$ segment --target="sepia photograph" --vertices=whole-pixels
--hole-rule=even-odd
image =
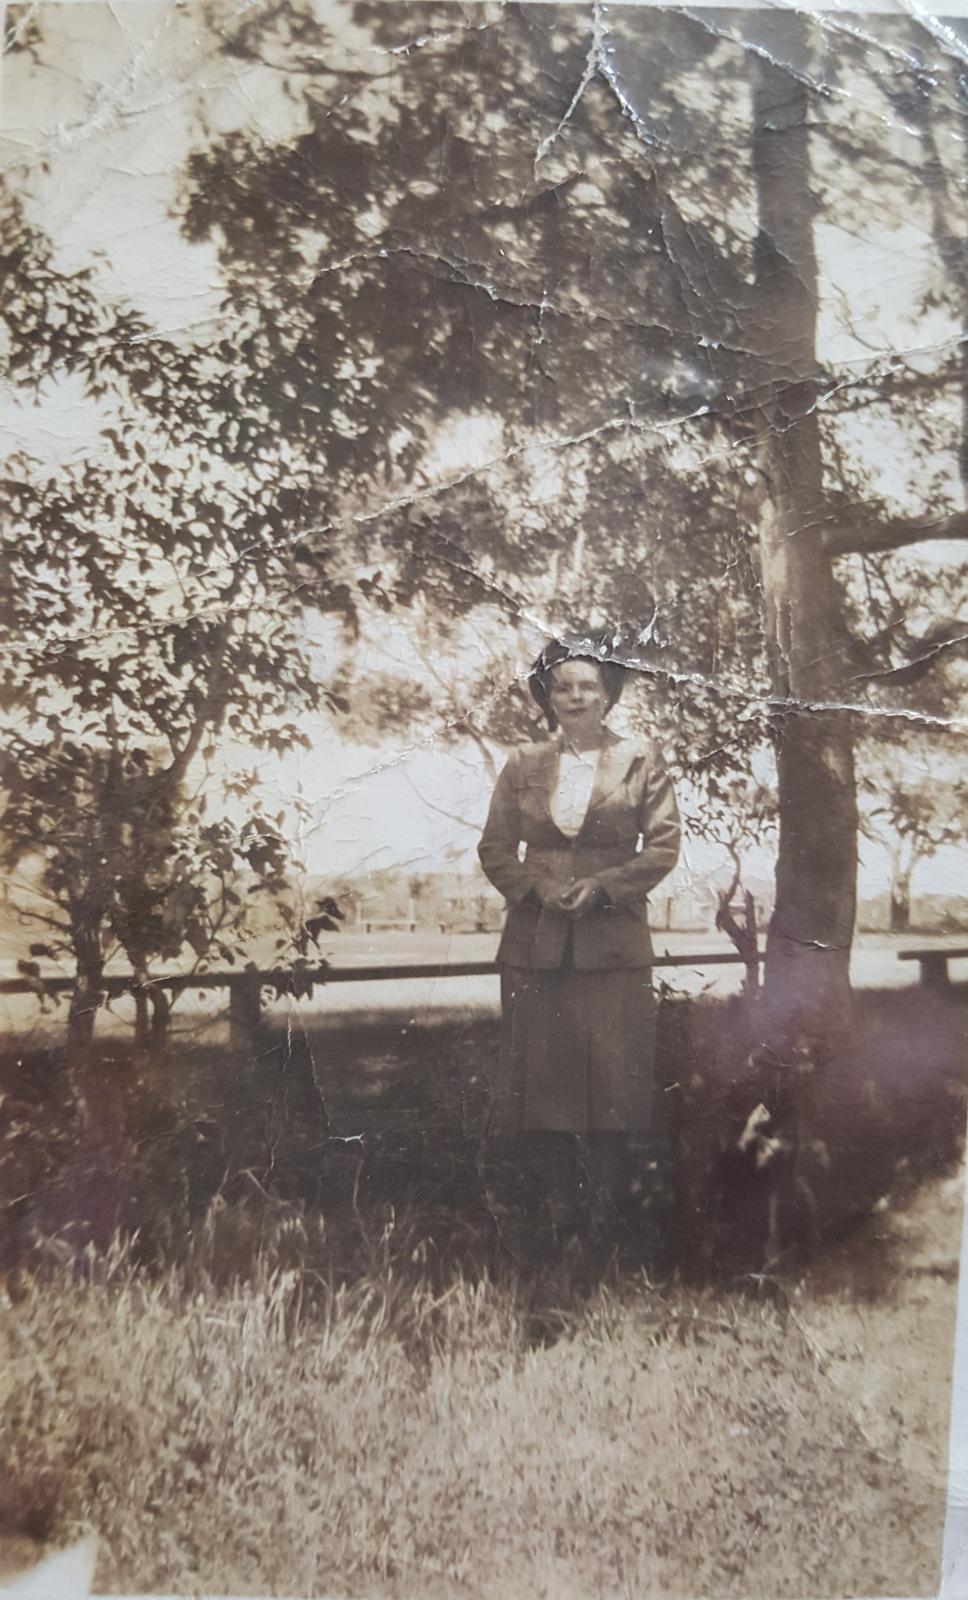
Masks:
[[[0,82],[0,448],[3,458],[0,719],[0,1593],[373,1600],[827,1600],[968,1596],[968,1432],[955,1375],[968,1065],[968,19],[896,9],[426,0],[33,0],[4,6]]]

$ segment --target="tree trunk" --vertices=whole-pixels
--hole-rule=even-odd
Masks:
[[[715,925],[718,930],[725,932],[744,961],[746,970],[743,986],[744,995],[752,1001],[757,997],[760,985],[758,933],[755,900],[748,890],[743,891],[743,922],[738,921],[733,910],[734,897],[741,884],[741,860],[735,850],[731,850],[734,872],[730,885],[719,893]]]
[[[815,349],[817,282],[808,140],[809,90],[800,77],[775,61],[801,66],[805,57],[803,22],[786,12],[772,21],[780,36],[776,49],[755,64],[753,157],[759,208],[756,272],[758,315],[756,334],[764,380],[761,458],[770,506],[761,528],[761,563],[767,642],[775,709],[773,724],[778,766],[779,834],[775,909],[768,932],[765,983],[765,1004],[787,1035],[826,1036],[848,1017],[849,961],[855,913],[858,826],[851,726],[842,706],[841,674],[850,667],[839,596],[829,559],[821,546],[822,460],[817,414],[818,372]]]
[[[148,1052],[151,1042],[151,1020],[147,993],[144,987],[145,975],[139,974],[133,988],[133,994],[135,1005],[135,1028],[134,1043],[137,1052]]]
[[[170,1007],[163,992],[149,982],[148,953],[134,945],[128,952],[131,959],[133,980],[132,991],[135,1004],[135,1025],[134,1040],[136,1052],[145,1056],[166,1045]]]
[[[891,932],[907,932],[910,926],[911,900],[911,886],[913,871],[913,863],[906,866],[896,858],[892,863],[890,894],[889,926]]]
[[[67,1030],[67,1042],[72,1055],[79,1051],[85,1052],[93,1040],[97,1010],[100,1006],[103,977],[103,958],[98,931],[86,926],[75,926],[73,940],[76,965],[76,977],[70,1003]]]
[[[890,932],[905,932],[909,930],[910,924],[910,898],[909,893],[899,888],[892,888],[890,900]]]
[[[122,1223],[131,1194],[133,1144],[128,1132],[128,1074],[119,1072],[119,1062],[108,1052],[96,1050],[94,1043],[96,1016],[102,1000],[103,960],[99,926],[91,920],[75,927],[74,942],[77,976],[71,1001],[67,1033],[67,1073],[78,1117],[72,1152],[73,1219],[79,1239],[86,1235],[99,1248],[106,1248]]]
[[[151,1020],[151,1047],[153,1051],[162,1052],[167,1048],[170,1028],[171,1010],[171,1003],[164,989],[155,985],[151,992],[152,1015]]]

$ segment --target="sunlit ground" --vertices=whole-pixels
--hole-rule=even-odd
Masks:
[[[450,977],[441,979],[386,980],[317,986],[312,997],[267,1004],[280,1022],[288,1015],[297,1029],[347,1017],[382,1014],[405,1021],[445,1013],[498,1014],[499,1004],[497,977]],[[380,933],[369,935],[351,932],[332,940],[322,953],[334,967],[406,963],[484,961],[493,959],[498,938],[493,934]],[[967,935],[859,933],[854,943],[851,973],[856,988],[901,988],[918,982],[918,964],[898,959],[898,950],[913,947],[967,947]],[[743,975],[742,965],[706,967],[690,959],[685,966],[656,970],[656,979],[687,995],[739,993]],[[0,996],[0,1032],[22,1035],[58,1034],[66,1011],[66,1001],[45,1009],[31,996]],[[225,992],[187,991],[179,1001],[174,1017],[190,1032],[216,1042],[227,1034]],[[734,949],[726,938],[713,932],[654,932],[654,953],[684,957]],[[100,1014],[98,1032],[109,1035],[130,1033],[134,1004],[121,1000]],[[968,982],[968,959],[948,963],[952,982]],[[278,959],[270,948],[254,949],[252,957],[269,968]],[[16,977],[16,963],[0,960],[0,976]]]

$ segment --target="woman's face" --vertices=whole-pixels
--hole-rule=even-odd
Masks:
[[[566,736],[598,731],[607,709],[607,699],[600,671],[594,662],[575,660],[561,663],[552,669],[549,695],[553,713]]]

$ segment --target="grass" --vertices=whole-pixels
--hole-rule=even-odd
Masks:
[[[424,1596],[549,1596],[934,1594],[943,1508],[946,1389],[954,1293],[943,1267],[956,1243],[960,1189],[950,1182],[927,1192],[897,1221],[907,1234],[855,1241],[817,1288],[791,1281],[771,1300],[617,1278],[582,1299],[559,1279],[550,1300],[531,1284],[457,1277],[433,1291],[385,1233],[370,1273],[335,1288],[298,1266],[273,1266],[280,1238],[265,1237],[248,1278],[219,1288],[201,1242],[191,1266],[148,1280],[123,1249],[21,1281],[19,1298],[5,1313],[3,1439],[21,1508],[49,1503],[53,1537],[94,1525],[103,1540],[98,1587],[126,1592]],[[856,1263],[880,1248],[901,1249],[930,1270],[904,1270],[874,1304],[857,1297]],[[534,1340],[535,1304],[556,1302],[558,1338]]]
[[[54,1057],[7,1056],[0,1077],[8,1119],[0,1172],[10,1226],[0,1318],[0,1526],[62,1540],[92,1526],[101,1537],[100,1589],[127,1592],[495,1597],[913,1595],[937,1592],[960,1196],[955,1171],[964,1123],[964,1009],[910,990],[865,1000],[850,1067],[831,1063],[812,1092],[810,1134],[817,1146],[826,1250],[767,1281],[754,1277],[756,1179],[722,1158],[765,1085],[749,1077],[749,1020],[735,1003],[671,1009],[664,1015],[662,1087],[667,1148],[686,1177],[664,1214],[678,1266],[658,1285],[634,1249],[611,1261],[585,1253],[522,1266],[479,1197],[473,1162],[490,1031],[270,1048],[248,1062],[215,1051],[145,1066],[113,1046],[98,1063],[102,1116],[79,1120]]]

